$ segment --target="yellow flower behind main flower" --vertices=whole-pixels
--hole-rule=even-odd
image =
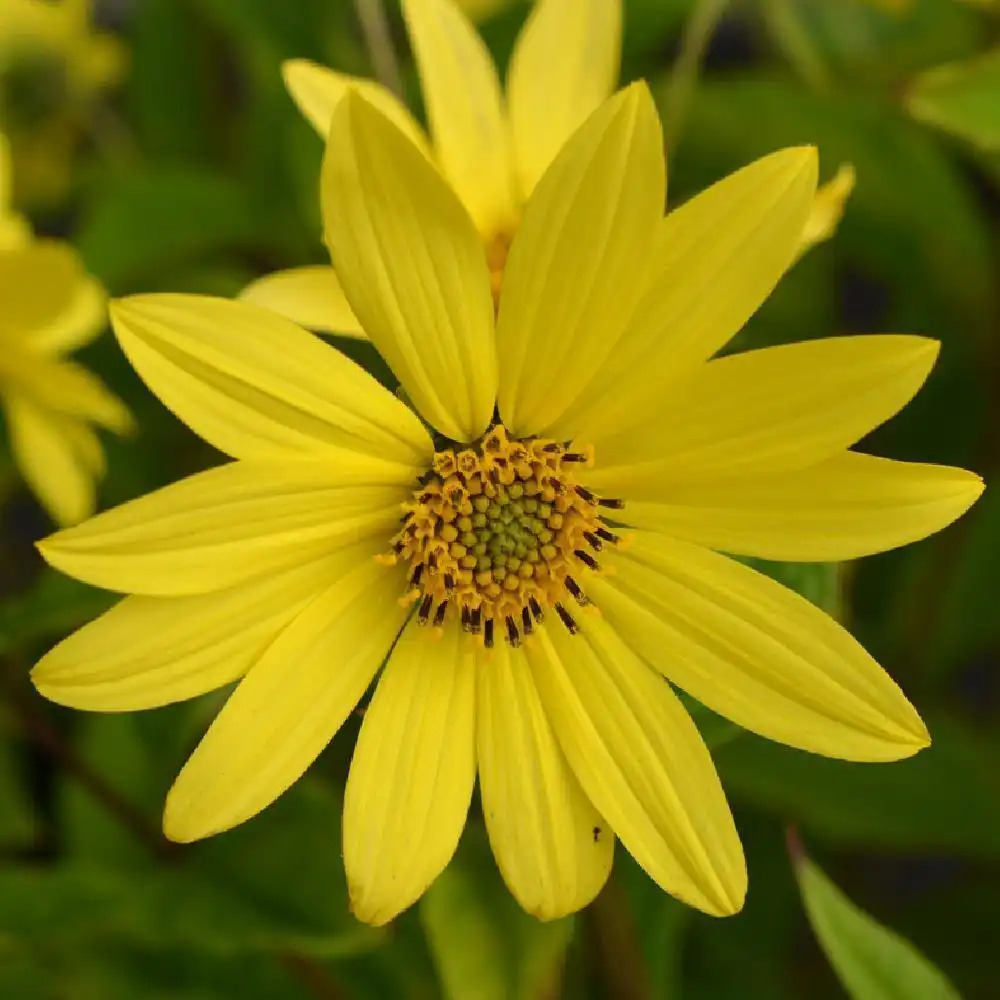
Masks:
[[[587,905],[608,877],[616,838],[664,890],[713,915],[740,909],[747,880],[740,842],[709,754],[672,685],[750,730],[806,751],[858,761],[895,761],[928,745],[927,729],[897,686],[841,626],[798,595],[722,553],[792,560],[848,559],[904,544],[948,525],[980,495],[980,479],[958,469],[887,461],[849,448],[908,402],[931,371],[938,345],[913,336],[848,336],[713,358],[765,299],[796,257],[816,186],[816,151],[791,148],[756,161],[662,218],[665,170],[659,122],[647,89],[636,85],[603,104],[566,143],[527,201],[496,308],[476,225],[450,186],[391,119],[357,94],[343,100],[332,122],[323,175],[325,233],[349,303],[417,412],[333,348],[281,316],[243,303],[186,295],[143,295],[113,304],[113,325],[123,349],[148,386],[201,437],[234,459],[48,538],[40,547],[50,564],[92,584],[132,595],[53,649],[32,672],[39,691],[59,703],[100,712],[153,708],[239,682],[167,795],[164,832],[183,842],[225,831],[264,809],[309,767],[375,680],[344,793],[343,852],[352,906],[359,919],[382,925],[416,900],[449,862],[462,832],[477,779],[492,850],[509,889],[528,912],[550,919]]]
[[[92,514],[95,506],[95,483],[104,473],[104,453],[92,424],[121,433],[131,428],[131,418],[123,404],[90,372],[62,356],[92,341],[105,325],[105,295],[99,284],[86,274],[74,249],[60,241],[33,238],[26,220],[10,211],[11,168],[6,139],[0,134],[0,401],[14,458],[25,479],[56,523],[70,525]]]
[[[429,137],[409,111],[388,89],[373,81],[346,76],[303,59],[284,64],[285,83],[299,108],[325,140],[335,108],[351,86],[385,112],[441,171],[466,208],[479,231],[490,267],[495,298],[499,292],[510,244],[519,226],[524,204],[555,155],[579,124],[611,94],[619,73],[622,24],[621,0],[537,0],[513,49],[504,90],[487,47],[457,0],[403,0],[402,5],[419,74],[430,130]],[[332,267],[306,266],[265,276],[251,284],[242,294],[246,300],[274,310],[311,329],[362,337],[363,333]],[[832,236],[853,186],[853,172],[845,168],[820,191],[806,223],[801,250]]]
[[[95,102],[103,92],[121,79],[127,63],[126,51],[117,36],[94,29],[92,0],[2,0],[0,7],[0,127],[6,131],[12,143],[17,170],[19,199],[26,202],[47,202],[61,197],[70,180],[72,153]]]

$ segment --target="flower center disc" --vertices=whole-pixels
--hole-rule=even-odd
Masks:
[[[581,607],[589,602],[573,575],[581,568],[600,569],[594,554],[619,540],[602,521],[601,508],[621,509],[621,501],[601,499],[575,482],[574,471],[591,463],[588,454],[567,451],[565,444],[544,438],[510,439],[503,425],[496,425],[472,449],[436,451],[432,467],[407,505],[402,528],[392,540],[392,559],[407,562],[409,587],[405,600],[419,603],[418,622],[441,627],[449,614],[457,614],[465,631],[480,636],[485,646],[492,647],[496,628],[501,628],[507,641],[515,647],[551,607],[571,633],[577,625],[565,606],[569,596]]]

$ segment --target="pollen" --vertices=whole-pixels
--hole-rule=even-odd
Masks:
[[[489,648],[501,639],[516,647],[547,614],[573,634],[578,630],[571,608],[588,606],[589,601],[580,582],[585,571],[600,571],[599,556],[605,545],[616,545],[619,539],[604,521],[602,511],[622,508],[621,501],[602,499],[577,483],[575,474],[592,463],[587,451],[571,451],[564,443],[543,438],[511,439],[502,425],[496,425],[472,448],[436,451],[431,468],[406,506],[401,530],[392,539],[388,561],[406,564],[408,585],[404,600],[417,605],[418,622],[440,628],[450,616]]]

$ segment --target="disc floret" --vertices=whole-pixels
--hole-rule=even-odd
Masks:
[[[390,559],[408,566],[406,602],[418,603],[418,621],[440,628],[450,614],[457,616],[464,630],[480,637],[487,648],[493,645],[498,634],[515,647],[551,609],[571,633],[578,627],[566,604],[586,606],[589,602],[577,578],[586,570],[599,571],[598,552],[619,540],[603,521],[601,509],[621,509],[621,502],[599,498],[576,482],[575,472],[592,464],[589,451],[572,451],[562,442],[542,438],[514,439],[498,423],[472,448],[437,450],[430,469],[405,507],[403,526],[392,540]]]

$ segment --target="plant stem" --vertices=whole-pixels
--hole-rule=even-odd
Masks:
[[[2,672],[3,685],[25,735],[32,744],[48,756],[54,763],[73,776],[126,828],[156,856],[163,859],[173,856],[175,847],[145,815],[126,799],[81,757],[50,721],[40,706],[38,699],[28,688],[25,682],[28,673],[19,660],[9,655],[5,659]]]
[[[728,0],[698,0],[684,28],[680,51],[671,71],[665,104],[663,123],[665,140],[668,148],[672,153],[676,146],[693,93],[700,76],[703,60],[712,36],[728,5]]]
[[[378,80],[398,97],[403,98],[402,80],[398,61],[392,40],[383,0],[355,0],[355,7],[375,76]]]

